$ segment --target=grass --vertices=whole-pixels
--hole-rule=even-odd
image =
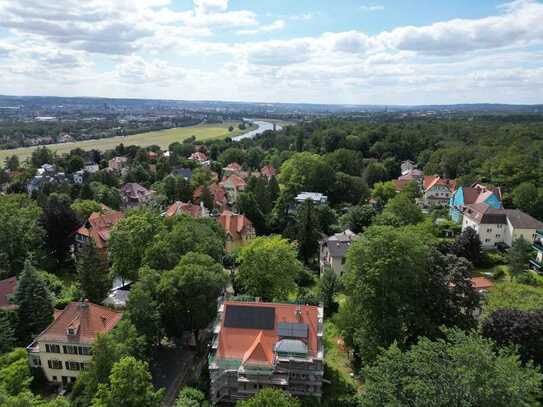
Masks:
[[[255,126],[248,126],[246,130],[242,131],[238,128],[239,122],[223,122],[225,123],[207,124],[142,133],[128,136],[122,136],[60,144],[48,145],[48,148],[60,154],[67,153],[71,150],[81,148],[85,150],[96,149],[102,151],[115,148],[118,144],[122,143],[125,145],[136,145],[144,147],[152,145],[158,145],[164,149],[170,144],[176,141],[181,141],[194,135],[198,141],[223,138],[236,136],[256,128]],[[0,163],[4,162],[5,158],[13,155],[17,155],[21,161],[31,156],[32,152],[39,146],[33,146],[7,150],[0,150]],[[228,131],[229,126],[234,126],[233,132]]]

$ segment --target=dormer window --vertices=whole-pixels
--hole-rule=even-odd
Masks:
[[[72,336],[76,335],[76,333],[75,328],[70,326],[70,327],[67,328],[67,334],[68,336]]]

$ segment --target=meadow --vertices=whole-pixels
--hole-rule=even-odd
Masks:
[[[153,145],[159,145],[162,149],[166,149],[170,144],[176,141],[180,142],[194,135],[198,141],[223,138],[236,136],[252,130],[256,128],[255,126],[248,126],[246,130],[241,131],[238,127],[239,122],[225,122],[221,123],[205,124],[193,126],[184,127],[141,133],[133,135],[90,140],[68,143],[47,145],[47,148],[57,152],[58,154],[67,153],[73,149],[80,148],[86,150],[96,149],[103,151],[114,148],[121,143],[125,145],[137,145],[143,147]],[[21,161],[31,156],[33,150],[39,147],[37,146],[5,150],[0,150],[0,163],[3,163],[7,156],[17,155]],[[232,133],[228,130],[229,126],[234,126]]]

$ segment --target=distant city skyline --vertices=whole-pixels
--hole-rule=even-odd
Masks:
[[[147,98],[189,100],[211,100],[340,104],[415,105],[430,104],[483,103],[543,104],[543,2],[535,0],[499,1],[491,0],[446,2],[439,0],[422,0],[413,5],[403,1],[301,0],[290,2],[234,0],[66,0],[0,0],[0,94]]]

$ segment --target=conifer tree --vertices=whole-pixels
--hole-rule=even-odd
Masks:
[[[111,282],[108,273],[106,261],[96,247],[93,240],[91,239],[83,245],[78,255],[77,264],[78,282],[85,298],[95,303],[100,303],[107,295],[111,286]]]
[[[51,295],[45,283],[39,275],[29,259],[27,259],[24,265],[24,269],[19,280],[17,289],[15,295],[15,302],[18,306],[17,311],[17,336],[23,343],[31,340],[32,336],[40,332],[52,322],[53,318],[53,305]]]

